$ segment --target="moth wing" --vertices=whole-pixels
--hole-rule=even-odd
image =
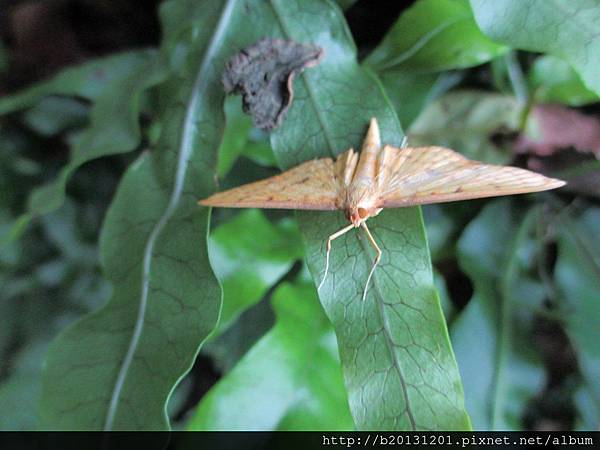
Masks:
[[[382,198],[382,207],[398,207],[472,199],[525,193],[548,190],[562,186],[566,183],[561,180],[550,178],[528,170],[506,166],[492,165],[470,160],[452,150],[436,146],[398,149],[387,145],[381,153],[379,190]]]
[[[311,210],[336,210],[336,199],[338,191],[338,184],[335,174],[333,161],[329,157],[308,161],[278,175],[262,180],[217,193],[198,202],[206,206],[238,208],[302,209]]]

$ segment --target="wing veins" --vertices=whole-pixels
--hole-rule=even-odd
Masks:
[[[407,206],[430,203],[434,203],[540,191],[561,186],[565,183],[524,169],[486,164],[470,160],[452,150],[440,147],[430,147],[398,149],[387,145],[385,151],[391,152],[390,163],[393,173],[386,174],[386,183],[382,188],[382,207]]]
[[[255,207],[259,208],[288,209],[331,210],[337,209],[336,204],[338,193],[338,180],[335,173],[333,160],[329,157],[305,162],[280,174],[269,178],[244,185],[214,194],[208,198],[200,201],[201,205],[237,208]]]

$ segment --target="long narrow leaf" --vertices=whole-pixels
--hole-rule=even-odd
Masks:
[[[463,406],[462,387],[448,338],[446,327],[433,281],[431,265],[420,210],[415,208],[384,211],[368,223],[384,252],[365,301],[361,299],[374,254],[365,236],[355,231],[335,241],[332,254],[331,270],[320,294],[320,299],[336,331],[352,415],[359,429],[417,430],[422,429],[466,429],[471,425]],[[326,57],[319,66],[304,73],[296,84],[295,101],[283,125],[272,136],[273,147],[280,164],[286,168],[310,158],[335,155],[352,147],[359,149],[370,117],[378,117],[384,143],[399,144],[403,135],[402,129],[377,80],[368,72],[360,68],[356,61],[356,50],[340,11],[329,2],[272,0],[271,4],[285,38],[304,42],[312,42],[324,48]],[[323,274],[325,260],[324,243],[328,236],[348,223],[341,212],[329,213],[299,213],[299,219],[306,243],[309,267],[317,284]]]
[[[179,57],[172,60],[174,75],[161,87],[160,95],[165,103],[160,117],[161,135],[155,147],[141,156],[126,172],[106,218],[101,239],[101,253],[104,270],[114,287],[113,297],[104,308],[80,321],[61,335],[52,345],[45,370],[41,409],[42,425],[47,428],[89,429],[168,429],[165,405],[174,386],[190,367],[201,343],[215,326],[220,306],[220,291],[209,266],[205,241],[208,224],[208,210],[197,206],[197,199],[213,190],[213,176],[216,170],[216,154],[223,132],[223,92],[220,81],[221,71],[232,50],[228,37],[237,31],[241,40],[247,35],[242,31],[243,7],[240,2],[212,0],[201,4],[189,1],[173,1],[165,4],[162,11],[166,39],[180,40],[172,47]],[[195,18],[194,23],[170,20],[188,15]]]
[[[452,337],[465,386],[466,403],[475,427],[480,430],[517,430],[522,428],[522,416],[528,403],[543,384],[543,369],[539,357],[531,346],[531,315],[524,307],[529,301],[531,306],[540,305],[545,292],[540,284],[527,275],[526,270],[529,261],[523,261],[523,248],[532,247],[530,233],[537,217],[535,208],[525,215],[512,205],[510,199],[502,199],[491,202],[467,228],[458,242],[459,263],[465,272],[474,281],[474,294],[469,303],[452,326]]]

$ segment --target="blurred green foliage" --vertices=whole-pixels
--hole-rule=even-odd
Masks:
[[[332,327],[319,304],[314,287],[306,271],[294,281],[280,284],[273,294],[272,301],[276,316],[276,324],[246,354],[231,371],[227,373],[202,400],[187,426],[191,430],[282,430],[331,429],[352,430],[354,426],[349,410],[341,373],[335,337]]]
[[[427,73],[475,66],[488,61],[505,53],[508,48],[492,41],[480,31],[475,22],[468,0],[420,0],[407,9],[387,33],[381,43],[370,53],[365,62],[379,72],[408,72]]]
[[[323,239],[345,221],[341,214],[214,210],[209,237],[210,214],[195,201],[215,190],[266,177],[311,157],[331,156],[360,143],[368,117],[378,116],[386,142],[398,144],[405,128],[411,145],[441,144],[488,163],[534,163],[544,155],[516,155],[514,143],[537,103],[554,102],[598,114],[600,62],[585,55],[600,45],[600,38],[587,32],[600,16],[600,6],[581,8],[585,1],[555,0],[573,14],[565,19],[540,0],[419,0],[402,13],[361,65],[340,8],[328,0],[251,2],[247,11],[238,2],[171,0],[161,5],[162,40],[159,48],[129,51],[87,61],[0,99],[0,315],[0,428],[5,429],[260,429],[407,429],[434,428],[521,429],[540,427],[597,429],[600,419],[600,359],[597,324],[600,319],[600,248],[594,234],[600,225],[599,191],[550,193],[425,207],[426,242],[419,209],[386,211],[373,222],[373,229],[395,271],[364,304],[356,301],[371,260],[363,241],[352,235],[334,244],[331,276],[318,296],[314,280],[323,272]],[[268,135],[253,128],[237,97],[224,100],[220,70],[233,53],[266,35],[316,43],[327,50],[323,62],[295,79],[296,99],[281,128]],[[525,7],[542,22],[534,34],[530,22],[515,26]],[[10,47],[0,47],[0,72],[10,70]],[[190,368],[200,349],[204,371]],[[573,159],[567,169],[575,171],[590,160]],[[405,380],[411,381],[411,395],[401,394]],[[443,370],[430,366],[432,351]],[[563,31],[557,37],[554,25],[560,19]],[[552,158],[542,168],[553,174]],[[343,8],[351,8],[353,1],[338,1]],[[208,360],[216,372],[209,378]]]
[[[598,94],[586,88],[577,72],[564,60],[551,55],[546,55],[536,59],[532,65],[529,75],[531,87],[535,92],[537,102],[555,102],[573,106],[580,106],[592,103],[598,102],[599,98]]]

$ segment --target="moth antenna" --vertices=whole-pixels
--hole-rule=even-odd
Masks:
[[[369,283],[380,260],[382,255],[382,252],[370,232],[365,221],[361,225],[366,232],[369,240],[372,246],[373,246],[377,253],[376,257],[372,266],[366,282],[365,287],[362,298],[363,301],[365,301],[368,290]]]
[[[330,235],[327,241],[326,261],[325,270],[323,277],[317,289],[318,292],[324,283],[325,280],[328,273],[329,267],[329,261],[331,246],[332,241],[344,234],[354,227],[353,223],[347,226]]]

